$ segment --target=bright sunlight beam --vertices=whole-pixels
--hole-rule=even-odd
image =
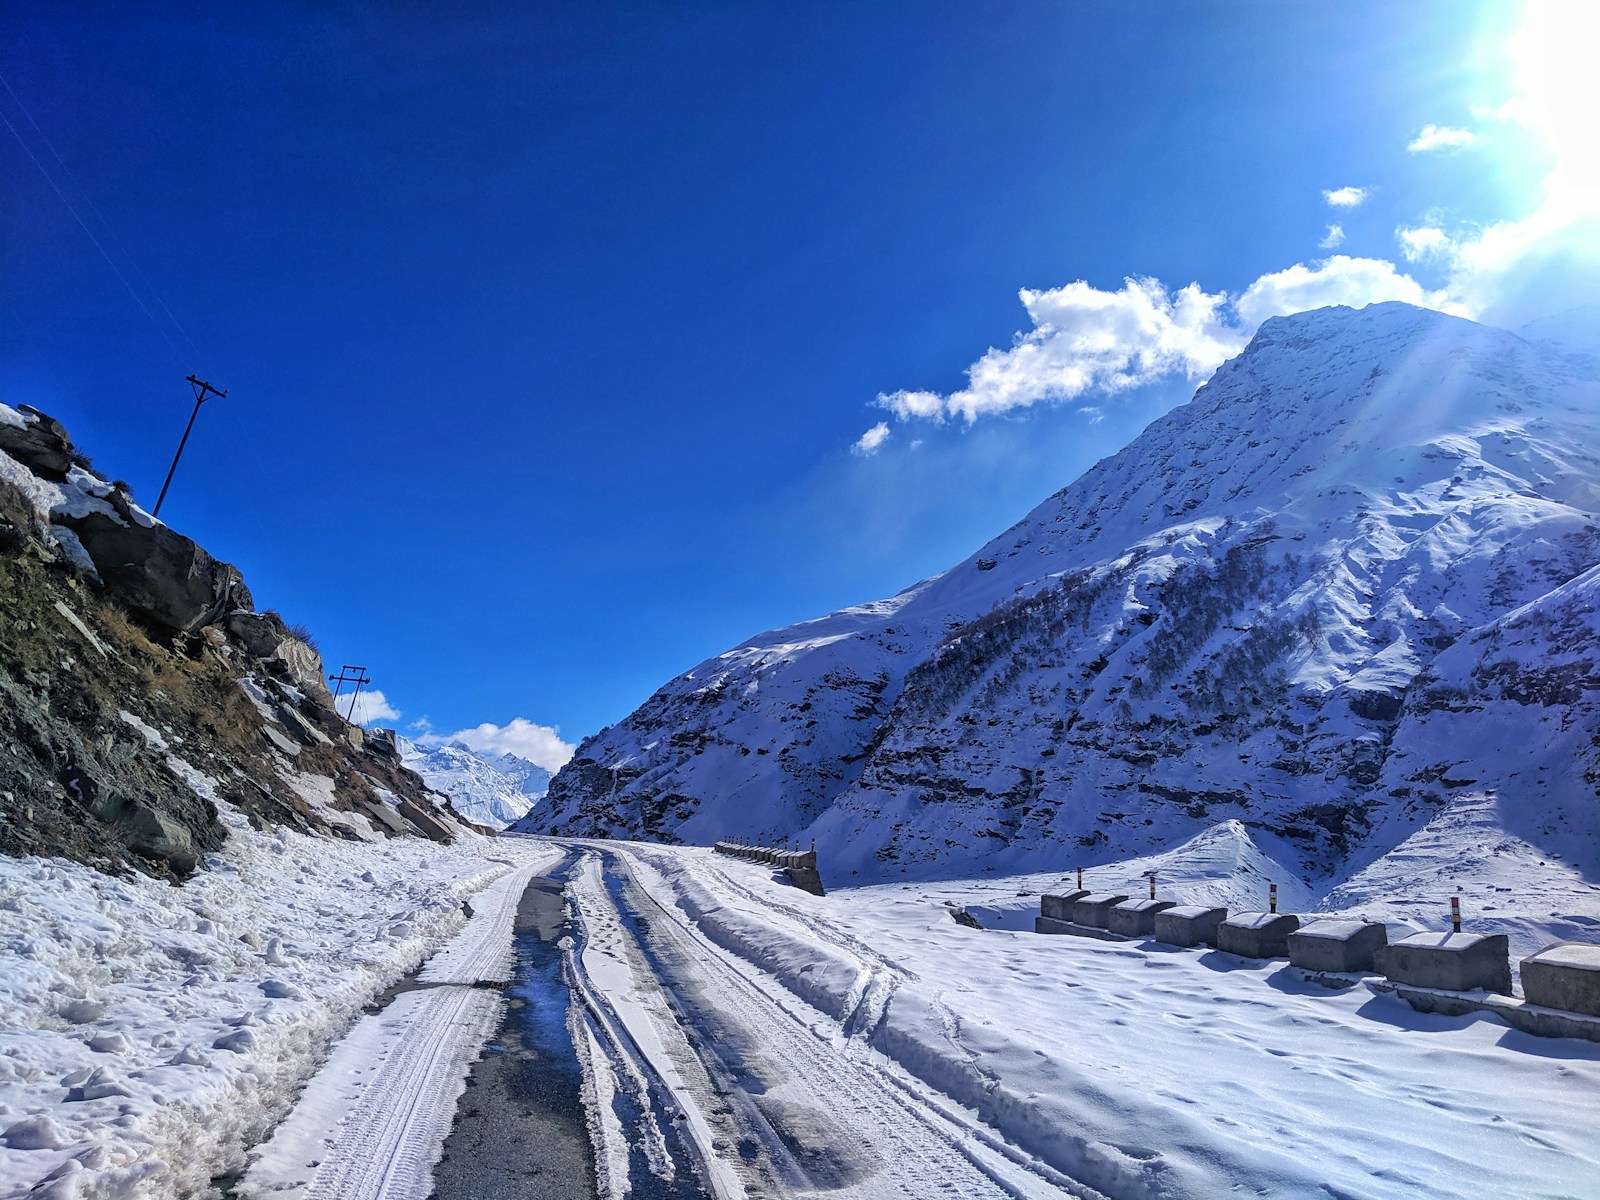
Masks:
[[[1597,92],[1596,46],[1600,44],[1600,5],[1590,0],[1528,0],[1520,27],[1513,36],[1510,48],[1516,72],[1516,115],[1545,139],[1554,158],[1554,167],[1547,183],[1551,218],[1561,223],[1600,213],[1600,96]]]

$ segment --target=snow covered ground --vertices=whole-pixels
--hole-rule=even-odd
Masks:
[[[246,1148],[264,1138],[289,1110],[298,1089],[375,993],[399,979],[464,924],[463,900],[542,852],[536,847],[474,838],[449,847],[409,837],[368,844],[253,829],[225,806],[219,806],[231,832],[225,848],[182,888],[140,876],[117,879],[66,861],[0,858],[0,1193],[46,1196],[204,1195],[213,1177],[242,1167]]]
[[[877,885],[814,898],[775,881],[766,868],[699,850],[598,842],[570,888],[588,934],[580,956],[587,981],[672,1089],[721,1196],[792,1195],[823,1189],[842,1196],[1026,1196],[1205,1197],[1232,1194],[1357,1197],[1594,1195],[1600,1187],[1600,1045],[1519,1034],[1494,1018],[1425,1016],[1363,984],[1333,991],[1280,962],[1252,962],[1210,951],[964,928],[950,918],[951,903],[1014,924],[1037,909],[1039,890],[1061,886],[1061,876]],[[1209,890],[1176,890],[1186,900],[1229,890],[1216,879]],[[663,1001],[658,983],[676,979],[677,995]]]
[[[252,1155],[252,1166],[236,1192],[243,1197],[277,1196],[289,1200],[353,1200],[357,1197],[424,1200],[432,1190],[431,1168],[443,1147],[470,1064],[499,1023],[504,1004],[499,992],[478,985],[511,983],[513,922],[520,896],[533,876],[561,860],[561,851],[546,849],[472,898],[470,922],[418,973],[416,990],[404,991],[380,1011],[362,1019],[303,1092],[294,1111],[265,1146]]]
[[[1520,1034],[1492,1016],[1426,1016],[1366,984],[1325,988],[1285,965],[1138,941],[1114,943],[1027,933],[1041,893],[1069,882],[1059,874],[880,884],[811,897],[759,866],[696,848],[506,837],[445,848],[406,839],[366,846],[239,827],[213,867],[180,889],[39,861],[0,861],[0,1105],[0,1195],[205,1196],[218,1173],[242,1171],[239,1196],[424,1197],[471,1061],[499,1020],[509,968],[513,911],[528,879],[546,873],[565,883],[571,935],[563,944],[576,1002],[567,1020],[583,1063],[600,1192],[605,1197],[980,1197],[1175,1200],[1239,1193],[1277,1197],[1568,1197],[1600,1194],[1600,1044]],[[1279,866],[1240,826],[1225,825],[1160,857],[1088,868],[1087,885],[1131,891],[1154,868],[1164,896],[1248,906]],[[441,944],[408,990],[364,1020],[360,1006]],[[1285,877],[1285,908],[1316,900]],[[980,917],[984,931],[951,920],[956,905]]]

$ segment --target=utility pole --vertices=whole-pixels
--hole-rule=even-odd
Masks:
[[[335,709],[337,713],[337,701],[344,685],[351,682],[355,685],[345,720],[353,725],[353,712],[362,686],[371,682],[364,666],[343,665],[338,675],[330,675],[328,679],[336,685],[334,693]]]
[[[185,379],[192,385],[195,396],[195,405],[152,513],[153,517],[158,516],[163,502],[201,406],[210,394],[226,399],[227,390],[220,390],[192,374]]]

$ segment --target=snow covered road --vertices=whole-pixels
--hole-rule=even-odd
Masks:
[[[667,1092],[716,1196],[1023,1196],[1208,1197],[1239,1189],[1266,1196],[1600,1196],[1600,1045],[1523,1035],[1488,1017],[1428,1017],[1363,986],[1329,990],[1279,962],[1253,962],[1207,951],[966,929],[949,919],[950,902],[1005,918],[1037,909],[1037,892],[1060,879],[1022,878],[879,885],[812,897],[776,882],[765,868],[694,849],[594,842],[568,890],[586,931],[579,957],[586,988]],[[625,1149],[608,1146],[614,1195],[627,1177]]]
[[[552,849],[497,880],[468,901],[473,914],[459,934],[430,960],[416,978],[414,990],[401,991],[382,1011],[364,1018],[342,1042],[307,1087],[294,1111],[262,1149],[236,1192],[242,1197],[302,1197],[306,1200],[421,1200],[432,1192],[432,1169],[451,1127],[468,1068],[499,1021],[504,1003],[498,991],[480,985],[504,985],[511,980],[513,922],[518,902],[531,879],[561,860],[561,851]]]
[[[717,1197],[797,1196],[823,1192],[849,1200],[885,1197],[1046,1197],[1091,1195],[1049,1167],[1013,1149],[975,1120],[893,1070],[866,1042],[900,976],[895,969],[860,946],[869,961],[850,970],[849,1002],[837,1019],[801,998],[777,977],[718,943],[719,938],[691,916],[638,848],[595,846],[569,888],[587,934],[579,965],[592,993],[667,1086]],[[620,1186],[628,1148],[608,1145],[613,1189]]]
[[[525,986],[526,958],[516,958],[519,995],[570,1034],[583,1070],[582,1094],[600,1196],[641,1200],[781,1200],[825,1194],[845,1200],[1096,1197],[1181,1200],[1239,1192],[1272,1197],[1579,1197],[1600,1195],[1600,1045],[1519,1034],[1490,1016],[1428,1017],[1362,985],[1330,990],[1284,965],[1141,942],[1102,942],[1018,932],[1056,877],[1020,877],[864,886],[815,897],[786,886],[766,868],[695,848],[503,838],[493,848],[512,869],[471,898],[468,923],[382,1011],[367,1018],[338,1046],[237,1188],[240,1197],[426,1198],[473,1059],[502,1026],[518,899],[536,876],[567,913],[547,929],[554,994]],[[561,1192],[563,1167],[526,1160],[527,1169]],[[477,1120],[496,1120],[495,1091],[473,1092]],[[540,1154],[536,1129],[494,1144]],[[986,931],[951,920],[952,904],[983,915]]]

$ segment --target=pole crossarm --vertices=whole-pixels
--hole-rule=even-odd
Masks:
[[[342,666],[338,675],[329,674],[329,680],[336,685],[333,695],[336,713],[338,700],[344,684],[355,684],[345,718],[347,722],[353,724],[353,714],[361,688],[372,682],[367,674],[367,667],[347,664]]]

